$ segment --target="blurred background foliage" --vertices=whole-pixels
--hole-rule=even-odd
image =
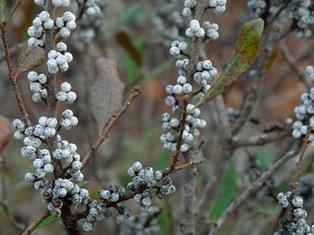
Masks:
[[[103,145],[97,152],[91,164],[84,170],[85,178],[84,186],[89,189],[92,198],[96,198],[99,189],[106,188],[111,184],[126,186],[130,179],[125,172],[134,161],[140,161],[145,166],[152,166],[156,169],[165,169],[171,161],[171,154],[163,149],[159,139],[161,132],[161,114],[170,109],[164,103],[165,94],[164,89],[166,85],[175,83],[177,72],[172,58],[169,54],[169,39],[157,34],[151,19],[159,9],[170,2],[165,0],[150,1],[138,0],[116,0],[110,2],[105,8],[102,25],[98,30],[95,40],[87,44],[79,40],[75,32],[66,41],[69,51],[73,54],[74,58],[67,72],[58,74],[58,83],[69,81],[78,95],[78,101],[69,106],[63,103],[57,107],[61,111],[70,107],[79,119],[79,125],[70,131],[62,132],[63,138],[78,145],[81,156],[85,156],[98,134],[97,125],[91,114],[89,101],[90,89],[95,79],[94,63],[98,57],[110,57],[117,61],[120,77],[126,86],[125,97],[135,85],[140,85],[142,93],[118,122]],[[299,102],[299,95],[307,89],[278,51],[262,87],[262,95],[253,116],[261,121],[259,125],[248,123],[242,135],[261,134],[264,129],[293,116],[293,109]],[[281,170],[250,200],[229,218],[225,226],[218,234],[271,234],[275,229],[280,210],[274,197],[279,190],[288,190],[294,164],[292,161]],[[32,169],[32,164],[21,157],[20,151],[21,143],[11,138],[5,150],[6,167],[1,174],[4,184],[0,186],[3,193],[0,200],[7,203],[8,213],[20,226],[27,226],[44,211],[45,205],[31,185],[24,181],[24,174]],[[261,172],[282,153],[291,147],[292,139],[286,138],[281,141],[260,147],[248,147],[237,150],[219,189],[219,194],[210,218],[215,220],[232,200],[251,183],[249,164],[257,164]],[[208,58],[213,61],[214,66],[221,72],[231,57],[241,26],[250,19],[245,0],[228,2],[226,12],[221,15],[207,14],[208,21],[219,23],[220,39],[207,44],[204,49]],[[201,153],[208,160],[199,167],[197,192],[200,197],[212,170],[212,166],[219,154],[220,146],[216,128],[211,120],[217,118],[210,104],[203,107],[203,114],[208,123],[207,128],[203,130],[200,139],[205,141]],[[172,177],[179,192],[163,200],[153,197],[153,204],[163,209],[158,219],[161,229],[160,234],[179,234],[179,223],[182,210],[182,194],[183,172],[178,172]],[[39,10],[32,1],[24,1],[7,26],[7,30],[11,47],[24,42],[28,39],[26,31]],[[10,87],[5,62],[0,63],[0,114],[11,120],[21,117],[14,95]],[[295,39],[294,35],[289,35],[286,40],[292,55],[299,59],[298,66],[303,67],[314,62],[314,39]],[[33,103],[25,72],[17,80],[33,123],[47,111],[42,103]],[[223,95],[228,106],[236,110],[240,109],[246,81],[239,81]],[[50,226],[43,225],[32,234],[65,234],[58,219],[50,218],[44,221]],[[115,223],[115,218],[111,217],[103,222],[97,224],[95,234],[118,234],[120,229]],[[0,206],[0,234],[19,234],[6,215],[4,209]],[[126,203],[135,213],[141,211],[132,200]],[[172,1],[178,12],[182,9],[183,1]],[[312,151],[305,163],[310,167],[313,157]],[[16,66],[18,62],[18,54],[12,57]],[[313,218],[313,210],[307,210],[310,214],[307,218]],[[45,66],[36,69],[44,72]]]

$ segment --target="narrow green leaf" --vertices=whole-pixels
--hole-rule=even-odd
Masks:
[[[264,23],[262,19],[256,19],[246,23],[241,29],[240,35],[238,40],[234,54],[228,65],[218,79],[214,81],[213,85],[210,89],[200,101],[196,104],[195,108],[196,108],[208,102],[217,96],[221,94],[230,87],[233,83],[239,79],[244,72],[246,72],[253,62],[258,51],[260,40],[264,27]],[[189,111],[192,112],[193,110]]]
[[[124,50],[132,59],[136,64],[139,68],[142,65],[143,61],[142,54],[140,50],[136,47],[130,38],[128,32],[124,30],[120,30],[116,35],[116,40],[120,47],[124,49]]]
[[[50,215],[42,221],[38,226],[37,228],[42,228],[47,226],[57,221],[59,218],[52,215]]]
[[[237,171],[236,170],[236,166],[234,160],[232,160],[229,165],[226,174],[222,180],[222,182],[219,187],[218,192],[218,196],[215,203],[210,216],[212,220],[217,220],[236,196],[237,194],[237,190],[236,181],[238,177]]]

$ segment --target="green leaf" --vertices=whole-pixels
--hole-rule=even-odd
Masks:
[[[59,218],[52,215],[51,215],[46,218],[39,224],[37,228],[42,228],[47,226],[57,221]]]
[[[212,220],[217,220],[236,196],[237,194],[236,186],[236,182],[238,175],[236,171],[236,169],[235,162],[232,160],[229,165],[227,171],[226,175],[224,177],[220,186],[218,190],[218,196],[215,203],[210,216]]]
[[[120,30],[116,35],[116,40],[120,46],[120,47],[124,49],[124,50],[132,59],[136,64],[139,68],[141,66],[143,62],[142,53],[133,43],[129,36],[128,32],[124,30]]]
[[[221,94],[230,87],[233,83],[239,79],[244,72],[246,72],[253,62],[257,54],[259,46],[260,40],[264,27],[264,23],[262,19],[256,19],[246,23],[241,29],[240,35],[238,40],[234,54],[228,65],[218,79],[215,81],[210,89],[204,96],[196,105],[195,108],[196,108],[208,102],[217,96]],[[189,111],[192,112],[193,110]]]
[[[142,57],[144,49],[144,42],[141,40],[135,40],[133,44],[134,52],[137,51],[136,53],[132,55],[128,52],[126,50],[126,53],[123,60],[124,66],[126,68],[125,71],[127,75],[127,83],[129,84],[133,83],[138,76],[141,70],[142,62]]]

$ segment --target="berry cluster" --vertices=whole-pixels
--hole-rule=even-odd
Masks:
[[[112,211],[109,207],[108,209],[105,204],[100,202],[98,202],[95,200],[89,200],[91,201],[87,204],[88,206],[88,214],[86,218],[88,220],[83,224],[82,229],[86,232],[93,231],[95,227],[95,223],[96,221],[100,221],[112,215]]]
[[[57,17],[55,20],[55,24],[57,31],[62,38],[66,38],[70,36],[72,29],[73,31],[76,27],[76,15],[69,11],[65,11],[67,12],[64,12],[62,17]]]
[[[269,12],[271,15],[275,15],[280,12],[279,17],[280,21],[283,22],[291,21],[295,24],[297,29],[296,33],[296,37],[310,37],[312,33],[310,28],[314,23],[314,12],[311,5],[313,1],[309,0],[302,0],[298,1],[289,1],[287,4],[283,1],[273,1],[269,2],[270,6],[269,7]],[[265,12],[268,4],[266,0],[248,0],[247,4],[252,13],[253,17],[258,18],[262,16]]]
[[[54,6],[57,7],[68,7],[70,4],[70,0],[53,0],[51,1]],[[34,0],[35,4],[39,5],[40,6],[44,6],[46,4],[46,0]]]
[[[148,211],[151,205],[152,201],[151,202],[152,196],[152,194],[147,190],[146,190],[141,193],[137,194],[133,197],[134,201],[140,205],[141,206],[141,210],[144,211]]]
[[[165,196],[175,192],[176,188],[172,183],[171,177],[166,176],[166,178],[161,170],[154,171],[152,167],[142,168],[142,164],[140,162],[136,162],[128,169],[127,174],[133,177],[133,181],[127,184],[127,186],[130,190],[135,191],[142,189],[149,188],[157,188],[156,195],[161,198]],[[138,196],[134,196],[134,200],[141,205],[142,210],[147,210],[151,203],[151,194],[145,190]],[[157,183],[162,180],[162,184],[160,187]]]
[[[182,54],[183,51],[186,50],[188,45],[187,44],[185,41],[181,41],[181,42],[177,40],[174,40],[171,44],[171,46],[169,52],[170,54],[176,58],[179,58]]]
[[[58,178],[55,180],[47,180],[43,179],[41,180],[37,180],[34,184],[35,190],[40,191],[40,194],[43,201],[47,203],[47,209],[50,210],[55,217],[59,217],[61,214],[61,208],[63,205],[63,200],[66,196],[67,199],[72,201],[75,206],[79,207],[87,204],[90,200],[89,194],[88,190],[81,188],[76,184],[74,184],[70,179],[64,179]]]
[[[250,9],[250,13],[253,18],[259,18],[265,11],[267,6],[265,0],[248,0],[247,3],[248,8]]]
[[[194,74],[193,78],[194,80],[201,88],[197,95],[199,99],[203,98],[204,94],[210,89],[210,85],[207,83],[211,81],[209,80],[212,78],[217,74],[217,70],[216,68],[212,66],[212,62],[209,60],[204,60],[206,61],[201,61],[197,63],[196,68],[197,71]]]
[[[78,123],[78,119],[77,117],[73,115],[73,111],[69,109],[67,109],[62,113],[62,117],[60,121],[60,125],[63,129],[68,130],[72,128],[72,127],[77,125]]]
[[[37,151],[41,144],[43,140],[53,137],[56,133],[57,119],[55,118],[43,116],[39,118],[38,122],[35,126],[26,128],[25,124],[20,120],[16,119],[12,122],[13,126],[16,130],[14,134],[14,138],[18,139],[22,139],[24,138],[23,142],[25,146],[21,150],[22,156],[27,158],[32,161],[35,160],[38,154]]]
[[[98,197],[106,201],[113,202],[118,202],[122,196],[124,196],[126,192],[126,189],[123,187],[115,185],[110,185],[109,188],[109,190],[100,190],[98,193]]]
[[[192,84],[188,82],[186,76],[189,63],[189,59],[184,59],[182,60],[177,60],[176,65],[179,69],[179,74],[176,85],[167,85],[166,90],[168,95],[165,100],[166,104],[173,107],[172,108],[173,113],[176,113],[180,107],[179,100],[182,95],[188,94],[192,94],[193,88]],[[182,137],[183,142],[179,148],[181,152],[185,152],[189,150],[189,145],[194,141],[195,137],[199,136],[199,132],[198,128],[204,128],[207,122],[199,117],[201,113],[200,109],[196,108],[191,114],[187,115],[186,120]],[[180,128],[180,122],[178,118],[173,117],[168,113],[163,113],[161,118],[163,122],[162,126],[162,130],[168,133],[161,135],[160,139],[163,144],[165,149],[171,151],[175,152],[177,149],[178,131]],[[199,87],[198,92],[197,90],[196,95],[200,100],[204,95],[210,88],[209,81],[213,76],[217,74],[217,70],[212,66],[212,62],[210,60],[206,60],[198,63],[196,67],[196,71],[193,78]],[[187,106],[187,111],[193,110],[194,105],[190,103]]]
[[[71,53],[70,52],[66,52],[67,46],[64,42],[58,42],[56,46],[56,50],[53,50],[49,51],[48,56],[47,64],[48,72],[52,74],[56,74],[59,70],[63,72],[67,71],[69,67],[69,63],[73,60],[73,57]]]
[[[76,100],[77,96],[75,92],[70,90],[72,89],[72,87],[70,83],[66,82],[63,82],[60,87],[61,89],[56,95],[56,99],[59,101],[66,101],[68,103],[72,103]]]
[[[153,30],[153,34],[156,36],[161,36],[166,39],[165,40],[164,44],[168,47],[173,40],[183,40],[183,37],[181,36],[181,32],[183,28],[184,24],[184,20],[180,13],[180,11],[177,6],[177,1],[171,0],[165,3],[155,11],[151,19],[154,27]]]
[[[157,188],[156,195],[161,198],[174,192],[175,192],[175,187],[172,183],[170,177],[164,177],[162,171],[154,171],[151,167],[143,168],[141,162],[135,162],[127,171],[130,176],[133,177],[133,182],[128,183],[127,187],[136,193],[134,194],[133,199],[140,205],[142,210],[150,214],[153,210],[150,210],[152,194],[148,190],[148,188]],[[135,218],[132,216],[132,212],[127,206],[118,206],[118,203],[126,199],[122,198],[126,195],[126,189],[123,187],[115,185],[110,185],[108,189],[103,189],[98,192],[98,197],[104,201],[99,202],[92,200],[87,204],[88,208],[87,209],[88,213],[86,218],[87,220],[82,227],[84,231],[90,231],[94,230],[94,223],[112,215],[112,211],[110,208],[114,202],[114,208],[117,210],[118,214],[115,221],[119,224],[127,222],[127,227],[130,219]],[[158,186],[157,183],[162,180],[162,186]],[[109,204],[111,206],[105,206]]]
[[[150,188],[154,187],[163,177],[163,173],[160,170],[154,171],[152,167],[142,168],[142,164],[139,162],[135,162],[127,171],[128,175],[135,178],[133,178],[133,182],[129,183],[127,187],[133,191],[135,191],[141,187],[142,186],[146,186]]]
[[[214,9],[213,10],[215,14],[219,14],[223,13],[226,9],[226,6],[227,0],[209,0],[209,6]]]
[[[44,31],[44,30],[53,28],[54,27],[54,23],[53,19],[50,18],[50,14],[46,11],[42,11],[33,21],[32,23],[34,24],[28,28],[27,32],[30,38],[28,40],[28,45],[33,48],[39,46],[43,47],[45,42]]]
[[[78,24],[78,26],[80,29],[78,33],[77,34],[78,37],[86,43],[88,43],[95,38],[96,34],[96,33],[100,28],[102,25],[103,17],[103,13],[109,1],[107,0],[79,0],[76,2],[80,5],[79,6],[84,4],[85,6],[85,10]]]
[[[54,171],[54,167],[51,163],[51,159],[50,152],[46,149],[43,149],[39,150],[38,158],[34,159],[33,164],[36,170],[32,173],[29,172],[25,174],[25,181],[33,183],[34,182],[45,177],[46,177],[46,175],[53,172]]]
[[[314,88],[311,88],[309,93],[304,93],[300,96],[302,103],[302,104],[296,107],[295,107],[294,111],[297,119],[298,120],[293,123],[293,127],[292,136],[295,138],[299,138],[304,137],[307,133],[308,129],[308,125],[314,126],[314,115],[313,117],[314,111]],[[314,148],[314,131],[311,131],[308,140],[310,146]],[[314,71],[313,66],[307,66],[306,68],[306,72],[312,77],[314,73]]]
[[[192,36],[201,37],[205,37],[211,40],[216,40],[219,36],[218,30],[219,28],[218,24],[209,22],[210,21],[204,21],[201,28],[199,21],[198,21],[194,19],[190,21],[190,27],[188,28],[187,29],[185,33],[187,37],[194,37]]]
[[[191,16],[193,12],[194,10],[195,12],[195,6],[197,5],[197,1],[195,0],[185,0],[184,5],[184,7],[182,11],[182,15],[186,17]]]
[[[289,209],[290,213],[290,219],[285,218],[281,218],[279,222],[281,228],[280,231],[277,231],[273,234],[276,235],[292,234],[301,235],[313,235],[314,233],[314,225],[311,227],[306,223],[307,213],[303,208],[303,200],[300,196],[295,196],[289,191],[285,193],[280,192],[277,196],[280,205],[284,208],[285,208]]]
[[[77,181],[79,182],[83,181],[84,176],[81,172],[80,169],[81,171],[82,164],[80,160],[80,156],[77,152],[77,147],[76,145],[65,140],[61,140],[61,136],[58,140],[57,149],[53,152],[52,156],[56,159],[62,162],[63,167],[67,167],[68,169],[66,173],[70,175],[72,177]]]
[[[311,9],[312,1],[310,0],[302,0],[300,1],[293,1],[289,4],[288,5],[285,12],[284,13],[285,17],[286,17],[291,20],[297,24],[297,31],[296,35],[297,37],[301,37],[305,36],[306,37],[310,37],[312,34],[311,29],[310,31],[309,27],[314,24],[314,12],[312,8]]]
[[[27,80],[28,79],[30,83],[29,84],[30,90],[33,92],[32,99],[34,102],[38,102],[46,99],[47,97],[47,90],[44,86],[45,83],[46,85],[47,80],[47,76],[44,74],[38,74],[38,73],[34,71],[30,71],[27,76]]]
[[[314,66],[310,66],[312,65],[308,66],[307,66],[305,70],[308,75],[309,75],[311,80],[314,81]]]
[[[194,19],[190,21],[189,28],[186,29],[185,34],[187,37],[191,37],[195,36],[199,38],[201,38],[205,36],[205,31],[201,26],[200,28],[200,24],[198,20]]]
[[[296,195],[301,196],[304,200],[305,207],[306,206],[313,206],[314,204],[314,175],[310,173],[300,177],[298,181],[298,186],[296,189]]]
[[[310,125],[314,126],[314,115],[313,117],[314,111],[314,88],[312,88],[309,93],[303,93],[301,96],[301,100],[303,104],[299,105],[300,106],[295,107],[294,111],[298,120],[293,123],[293,127],[292,136],[295,138],[299,138],[306,135],[308,130],[308,125]],[[314,137],[313,133],[311,133],[308,140],[310,145],[310,146],[314,147],[314,143],[313,141]]]
[[[134,216],[131,216],[127,221],[126,219],[125,228],[121,233],[121,235],[141,234],[146,235],[152,234],[156,234],[160,231],[160,227],[159,227],[155,218],[160,212],[160,209],[156,207],[151,207],[147,210],[149,211],[142,212],[138,215]]]

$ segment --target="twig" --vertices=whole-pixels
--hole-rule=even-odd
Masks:
[[[207,158],[202,158],[197,160],[196,160],[183,165],[182,165],[175,167],[175,168],[172,173],[174,173],[180,170],[189,168],[193,166],[195,166],[207,160],[205,159]]]
[[[108,136],[108,135],[112,128],[118,120],[124,113],[128,108],[130,106],[134,99],[140,95],[141,91],[139,86],[136,86],[131,92],[127,100],[124,104],[118,111],[116,114],[111,117],[99,136],[87,154],[84,158],[82,162],[82,169],[86,167],[90,162],[91,158],[92,158],[99,147]]]
[[[311,85],[306,78],[304,74],[304,71],[298,66],[297,61],[294,57],[289,50],[289,49],[284,40],[282,40],[278,43],[280,44],[280,49],[284,58],[292,70],[296,73],[299,78],[303,83],[306,87],[309,91],[310,90],[312,86]]]
[[[297,185],[298,175],[301,169],[304,158],[305,152],[307,148],[308,144],[308,140],[312,130],[312,126],[310,125],[308,125],[307,128],[307,133],[304,138],[300,154],[299,159],[296,165],[296,167],[294,171],[292,180],[290,185],[291,187],[291,191],[294,195],[295,192],[295,189]]]
[[[5,57],[8,70],[8,76],[11,82],[13,91],[15,95],[18,105],[19,108],[21,112],[26,125],[27,126],[31,126],[31,123],[24,103],[21,94],[21,92],[14,76],[13,66],[12,66],[10,53],[9,52],[9,45],[6,34],[5,23],[1,21],[0,25],[1,35],[2,41],[4,48]]]
[[[50,215],[50,211],[46,210],[44,213],[35,220],[25,229],[21,235],[30,235],[42,221]]]
[[[232,138],[232,145],[236,148],[241,147],[258,146],[263,145],[282,139],[291,135],[291,130],[290,128],[286,130],[278,133],[279,132],[276,132],[265,134],[258,135],[254,136],[250,136],[247,138],[241,138],[240,135],[234,136]]]
[[[14,6],[12,10],[9,14],[7,18],[6,19],[6,23],[9,22],[10,19],[18,8],[23,1],[24,0],[19,0],[17,1],[16,1]]]
[[[233,201],[221,215],[219,219],[215,222],[215,226],[209,234],[210,235],[212,235],[219,230],[226,221],[226,220],[231,214],[235,212],[235,210],[239,208],[240,205],[248,200],[249,196],[255,193],[263,186],[267,179],[273,175],[273,173],[283,165],[288,162],[288,160],[295,156],[295,151],[291,150],[293,151],[290,151],[284,156],[280,159],[275,162],[272,166],[259,177],[252,185],[242,192],[242,194]]]
[[[172,156],[172,160],[169,168],[166,173],[167,174],[173,173],[174,170],[179,159],[180,149],[181,143],[182,145],[182,140],[183,132],[185,128],[185,124],[187,115],[187,112],[188,96],[184,96],[183,99],[182,109],[182,113],[180,122],[180,126],[177,143],[176,148],[176,153]]]
[[[215,109],[218,116],[219,124],[218,123],[219,128],[221,148],[221,152],[216,163],[214,167],[213,166],[214,171],[212,175],[206,186],[206,188],[203,194],[198,207],[199,207],[197,222],[196,228],[198,229],[197,234],[206,234],[208,231],[208,220],[210,212],[214,204],[218,192],[217,188],[219,187],[222,178],[225,174],[229,161],[231,158],[234,150],[231,145],[230,138],[231,138],[230,125],[227,114],[227,110],[225,106],[224,100],[222,96],[217,96],[213,101],[215,105]]]

